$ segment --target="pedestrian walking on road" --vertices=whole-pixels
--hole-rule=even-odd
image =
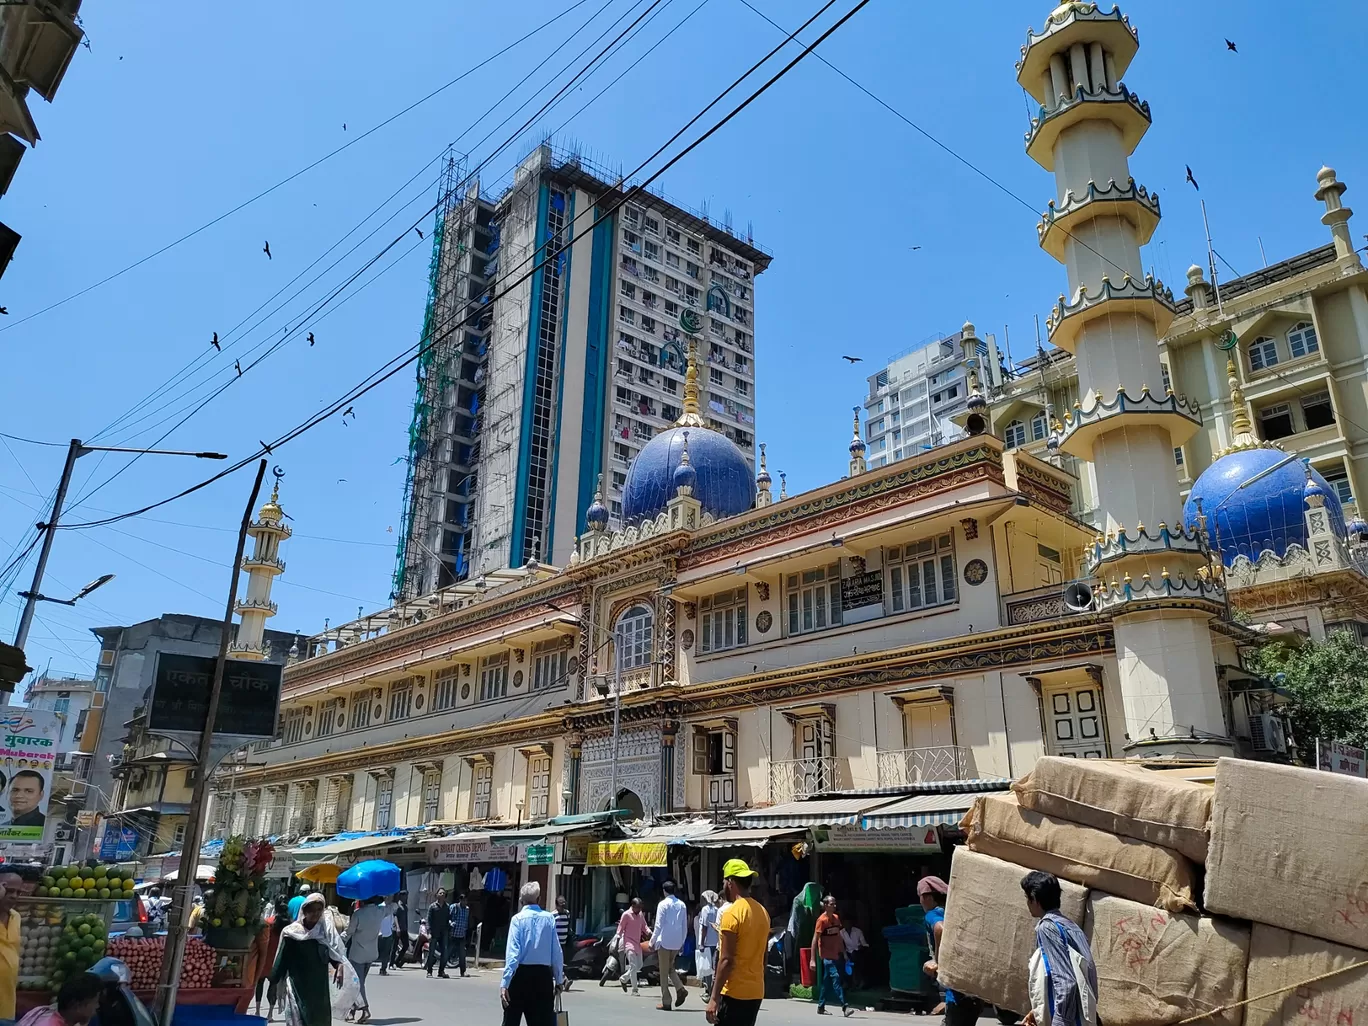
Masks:
[[[1020,881],[1031,914],[1038,919],[1035,930],[1037,945],[1028,965],[1028,987],[1033,1007],[1024,1020],[1025,1026],[1097,1026],[1098,981],[1096,967],[1087,937],[1077,925],[1060,913],[1061,889],[1058,879],[1047,873],[1033,870]]]
[[[750,896],[756,874],[743,859],[730,859],[723,866],[723,892],[727,902],[718,922],[719,943],[712,995],[706,1010],[707,1021],[718,1026],[755,1026],[764,994],[764,962],[770,927],[770,919],[763,905]]]
[[[918,896],[923,908],[928,947],[932,957],[923,966],[927,975],[934,979],[938,977],[938,960],[944,932],[945,905],[948,895],[948,885],[941,877],[929,876],[918,881]],[[983,1011],[983,1004],[979,999],[944,988],[944,1026],[974,1026]]]
[[[275,903],[272,915],[266,926],[266,942],[256,965],[255,996],[256,1015],[260,1016],[263,993],[278,950],[281,934],[289,922],[288,915],[288,902],[283,898],[279,898]],[[268,1022],[273,1018],[275,1005],[268,1003]]]
[[[822,902],[822,911],[815,923],[811,946],[811,963],[817,976],[817,1014],[827,1014],[828,990],[841,1005],[843,1016],[848,1017],[854,1012],[847,1005],[840,977],[842,965],[846,954],[841,922],[834,896],[826,895]]]
[[[450,910],[446,900],[446,893],[444,889],[439,888],[433,901],[428,907],[425,920],[428,934],[427,953],[425,964],[427,976],[432,977],[434,961],[437,967],[439,978],[448,978],[446,968],[450,927]]]
[[[394,937],[394,910],[392,905],[387,901],[381,904],[383,915],[380,925],[378,944],[380,975],[387,976],[389,967],[393,957]]]
[[[561,946],[564,962],[568,965],[573,955],[571,921],[567,898],[563,895],[558,895],[555,901],[555,911],[554,915],[558,940]],[[571,980],[567,974],[563,990],[567,991],[571,990]]]
[[[386,915],[382,900],[377,897],[368,900],[360,905],[349,919],[344,939],[347,944],[347,957],[357,974],[360,985],[359,1001],[348,1015],[349,1022],[354,1018],[357,1023],[366,1023],[370,1018],[366,981],[370,966],[380,958],[380,936],[382,923]]]
[[[463,893],[450,908],[449,921],[448,960],[456,962],[461,977],[465,977],[467,973],[466,950],[470,924],[470,911],[467,896]]]
[[[288,905],[288,914],[289,922],[294,922],[298,920],[301,908],[305,900],[311,892],[310,886],[306,883],[300,885],[298,892],[294,897],[290,898]]]
[[[403,965],[408,953],[409,939],[409,915],[406,901],[403,895],[399,894],[395,897],[394,908],[394,940],[391,964],[393,968],[398,969]]]
[[[703,1001],[708,1001],[711,997],[713,977],[717,958],[718,935],[717,928],[720,900],[716,891],[706,890],[702,894],[702,905],[696,920],[696,946],[695,967],[701,983]]]
[[[301,906],[298,920],[288,925],[283,932],[274,965],[269,978],[268,999],[272,1005],[283,1004],[286,1026],[330,1026],[332,1018],[333,983],[341,987],[347,954],[340,938],[324,914],[326,903],[321,893],[307,895]],[[282,982],[286,985],[283,994],[279,990]]]
[[[640,898],[633,898],[628,909],[623,912],[618,924],[617,934],[620,939],[627,969],[618,979],[625,993],[630,979],[632,995],[639,995],[639,977],[643,962],[642,943],[650,934]]]
[[[650,943],[657,956],[662,1000],[657,1010],[672,1010],[670,987],[674,986],[674,1006],[682,1005],[688,995],[680,974],[674,968],[676,960],[686,941],[688,932],[688,911],[686,905],[675,894],[676,886],[673,880],[666,880],[661,886],[665,896],[657,906],[655,925]]]
[[[539,908],[540,884],[531,881],[521,888],[519,898],[521,909],[510,919],[500,997],[504,1008],[503,1026],[518,1026],[525,1019],[527,1026],[555,1026],[557,992],[564,984],[564,959],[557,935],[554,915]]]

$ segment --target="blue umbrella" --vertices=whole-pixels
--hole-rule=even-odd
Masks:
[[[368,860],[355,865],[339,875],[336,885],[338,896],[364,901],[379,896],[388,896],[403,890],[401,870],[395,865],[385,860]]]

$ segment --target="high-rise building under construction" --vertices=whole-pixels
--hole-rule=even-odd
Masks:
[[[755,449],[755,277],[767,268],[771,257],[728,224],[643,191],[620,204],[632,184],[544,143],[521,162],[509,187],[490,197],[455,157],[449,162],[438,210],[408,460],[404,520],[393,589],[396,599],[410,599],[502,569],[538,562],[565,566],[598,489],[613,516],[620,518],[627,468],[646,442],[680,416],[689,335],[699,340],[703,415],[753,460]]]

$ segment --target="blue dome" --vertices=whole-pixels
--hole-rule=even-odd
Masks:
[[[1342,508],[1336,493],[1319,473],[1311,470],[1312,489],[1308,484],[1305,463],[1296,458],[1242,489],[1238,486],[1288,459],[1287,453],[1271,448],[1252,448],[1232,452],[1216,460],[1195,482],[1184,508],[1184,523],[1189,527],[1196,526],[1198,499],[1207,518],[1210,543],[1215,547],[1219,541],[1223,562],[1230,565],[1239,554],[1255,560],[1267,549],[1282,557],[1290,544],[1306,547],[1305,496],[1322,493],[1334,532],[1343,539],[1346,531]]]
[[[630,467],[623,492],[623,520],[630,525],[654,517],[664,510],[677,491],[675,472],[681,465],[685,444],[683,436],[687,433],[690,469],[695,473],[693,497],[700,501],[704,511],[718,518],[735,515],[751,509],[755,503],[756,488],[749,465],[740,449],[720,433],[699,427],[673,427],[660,432],[643,448]]]

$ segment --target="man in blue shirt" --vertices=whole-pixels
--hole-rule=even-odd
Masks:
[[[501,983],[501,999],[505,1010],[503,1026],[519,1026],[525,1017],[527,1026],[555,1026],[555,992],[564,984],[564,958],[558,939],[554,915],[539,908],[540,885],[534,881],[522,886],[519,895],[521,910],[510,919],[505,955],[505,965]]]

